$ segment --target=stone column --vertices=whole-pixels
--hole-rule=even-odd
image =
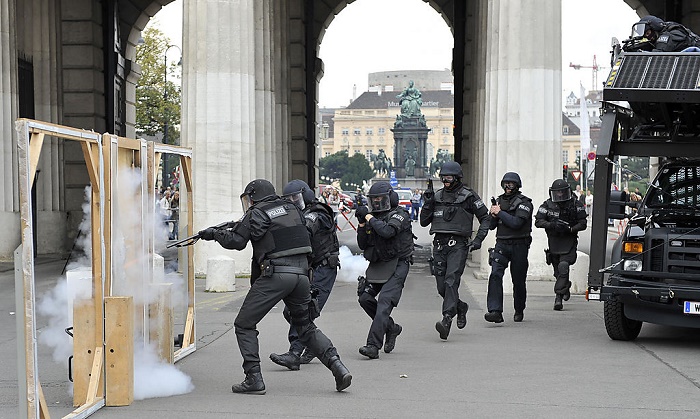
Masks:
[[[554,179],[560,176],[561,148],[561,0],[525,0],[518,2],[499,0],[489,0],[486,12],[486,42],[480,48],[486,48],[484,67],[485,71],[485,104],[483,116],[483,143],[484,177],[480,190],[484,201],[503,192],[499,183],[506,171],[518,172],[523,182],[522,192],[532,200],[535,211],[548,195],[548,188]],[[545,265],[543,249],[546,245],[544,230],[535,228],[533,219],[533,243],[530,249],[530,263],[529,276],[552,279],[551,267]],[[481,272],[488,276],[487,252],[481,252]],[[496,235],[491,231],[483,248],[492,247]],[[504,279],[507,289],[511,289],[509,277]],[[504,301],[505,307],[512,307],[512,302]]]
[[[239,197],[248,182],[258,175],[263,175],[263,168],[256,168],[256,155],[260,153],[259,147],[265,142],[256,142],[256,119],[258,112],[256,105],[256,29],[255,12],[257,0],[228,1],[208,0],[187,0],[184,5],[183,22],[183,62],[182,145],[193,149],[194,188],[194,231],[228,220],[238,220],[243,214]],[[205,272],[207,260],[218,255],[231,256],[242,269],[249,270],[251,250],[241,252],[226,250],[214,242],[201,242],[196,245],[195,260],[195,273]]]
[[[0,142],[2,149],[0,156],[0,171],[2,178],[0,185],[0,226],[3,226],[4,235],[7,239],[0,244],[0,256],[10,256],[19,243],[19,191],[17,186],[16,149],[16,132],[13,125],[18,113],[17,78],[17,59],[15,45],[16,40],[15,29],[15,0],[0,0],[0,51],[4,51],[0,56],[0,114],[4,116],[0,120]]]

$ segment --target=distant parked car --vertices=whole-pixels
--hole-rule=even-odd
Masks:
[[[395,190],[399,196],[399,205],[404,206],[410,213],[411,209],[411,199],[413,194],[411,190],[407,189],[403,189],[399,190]]]

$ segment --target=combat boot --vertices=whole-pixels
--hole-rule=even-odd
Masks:
[[[247,373],[244,381],[239,384],[234,384],[232,387],[232,392],[237,393],[249,394],[262,395],[266,393],[265,387],[261,373],[259,367],[256,367]]]
[[[280,355],[273,353],[269,356],[272,361],[277,364],[285,367],[291,370],[295,371],[300,369],[300,363],[301,363],[299,354],[295,353],[291,351],[287,351],[289,352]]]
[[[568,281],[568,285],[565,292],[563,296],[563,300],[565,301],[569,301],[570,297],[570,288],[572,284],[571,281]]]
[[[375,359],[379,358],[379,348],[375,346],[371,345],[367,345],[359,348],[359,353],[371,359]]]
[[[443,319],[436,323],[435,327],[438,332],[441,339],[446,341],[449,335],[452,321],[451,316],[447,315],[444,315]]]
[[[513,316],[514,322],[522,322],[524,318],[524,314],[522,311],[518,311],[514,313],[514,318]]]
[[[556,294],[555,299],[553,310],[557,311],[561,311],[563,308],[563,301],[562,303],[563,296],[560,294]]]
[[[462,329],[466,326],[467,322],[467,312],[469,308],[468,304],[466,302],[460,301],[459,300],[457,307],[457,325],[458,329]]]
[[[489,322],[498,323],[502,323],[504,320],[501,312],[499,311],[489,311],[484,315],[484,319]]]
[[[392,352],[395,347],[396,340],[397,336],[401,334],[403,328],[398,324],[394,324],[390,331],[387,331],[384,346],[384,353],[388,353]]]
[[[334,356],[329,359],[328,367],[332,372],[336,382],[336,390],[340,392],[350,386],[351,384],[352,377],[349,371],[340,360],[339,356]]]
[[[307,348],[305,348],[300,358],[300,363],[303,364],[309,364],[316,356]]]

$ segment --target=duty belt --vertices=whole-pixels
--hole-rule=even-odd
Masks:
[[[435,238],[434,241],[437,244],[438,250],[443,249],[441,248],[445,246],[452,247],[456,245],[458,241],[465,242],[466,244],[467,240],[465,237],[461,236],[448,236],[450,237],[439,238]]]
[[[262,276],[270,276],[275,273],[287,273],[308,276],[308,270],[303,268],[298,267],[286,266],[277,266],[269,264],[261,265]]]

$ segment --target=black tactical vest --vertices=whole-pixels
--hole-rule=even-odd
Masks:
[[[271,221],[270,227],[261,239],[253,242],[254,258],[260,262],[266,259],[273,259],[291,255],[307,254],[312,252],[310,236],[300,212],[295,205],[285,200],[280,199],[270,202],[258,203],[255,207],[265,212]]]
[[[531,237],[532,221],[532,213],[533,207],[531,203],[531,199],[519,193],[508,201],[503,200],[503,195],[498,196],[498,203],[501,207],[501,210],[511,215],[515,216],[518,210],[521,205],[529,208],[530,217],[520,228],[516,230],[509,227],[504,223],[500,221],[499,222],[496,234],[497,239],[512,240],[519,239],[523,239]]]
[[[339,245],[335,225],[330,229],[317,229],[311,240],[312,248],[312,258],[311,265],[314,266],[321,262],[330,255],[339,253]],[[333,221],[334,215],[332,208],[326,204],[316,202],[308,206],[304,210],[304,215],[306,219],[313,223],[317,222],[318,214],[323,213],[327,214]]]
[[[444,189],[438,190],[435,195],[435,206],[431,223],[430,234],[439,233],[445,233],[468,237],[470,237],[472,232],[473,214],[465,209],[465,202],[472,194],[471,190],[463,186],[457,193],[455,202],[445,202],[445,196]]]

